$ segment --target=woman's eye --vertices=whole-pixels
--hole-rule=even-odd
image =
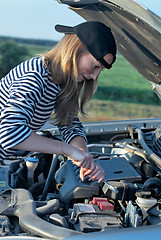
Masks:
[[[95,65],[94,67],[95,69],[99,69],[99,66]]]

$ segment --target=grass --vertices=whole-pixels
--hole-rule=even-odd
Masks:
[[[129,64],[123,57],[119,55],[116,62],[111,70],[104,70],[101,74],[99,80],[99,82],[97,92],[94,97],[95,99],[108,100],[137,103],[154,104],[158,104],[159,100],[157,96],[155,95],[151,89],[150,84],[142,75],[138,73],[136,69]]]
[[[37,55],[37,54],[41,54],[46,52],[50,50],[51,48],[52,47],[38,45],[26,44],[19,44],[21,43],[17,44],[20,46],[24,46],[28,49],[29,53],[27,57],[26,55],[26,59],[29,59]]]
[[[148,118],[159,118],[161,115],[161,107],[160,100],[152,90],[151,85],[135,68],[131,66],[129,62],[119,55],[116,62],[111,70],[104,70],[101,74],[99,79],[98,88],[96,93],[94,97],[87,107],[86,111],[88,115],[87,118],[80,117],[83,122],[115,120],[131,119]]]
[[[161,114],[161,106],[159,105],[151,105],[131,103],[118,101],[105,100],[101,100],[93,99],[89,104],[86,110],[87,114],[88,114],[86,118],[80,116],[81,121],[84,122],[104,121],[113,120],[138,119],[147,118],[160,118]]]

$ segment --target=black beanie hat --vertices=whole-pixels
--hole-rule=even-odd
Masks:
[[[75,26],[76,27],[65,26],[61,25],[57,25],[55,26],[55,30],[61,33],[65,33],[66,34],[71,33],[75,33],[82,43],[95,58],[103,64],[106,68],[110,69],[112,66],[112,64],[108,64],[103,57],[110,52],[114,57],[113,63],[115,61],[116,57],[116,45],[115,40],[111,31],[111,29],[104,24],[100,22],[94,21],[88,21]]]

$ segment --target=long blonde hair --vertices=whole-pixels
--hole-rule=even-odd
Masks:
[[[86,116],[84,109],[86,104],[92,97],[95,91],[97,85],[97,81],[91,80],[93,79],[83,82],[79,83],[77,79],[78,77],[78,69],[77,65],[79,57],[83,54],[86,54],[88,51],[83,45],[75,34],[66,34],[58,44],[50,51],[43,55],[47,61],[47,65],[52,76],[52,80],[55,84],[59,84],[62,90],[58,96],[56,101],[55,112],[55,119],[54,124],[58,125],[71,124],[75,116],[79,111],[82,115]]]

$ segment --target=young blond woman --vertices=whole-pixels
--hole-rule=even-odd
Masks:
[[[0,96],[1,121],[0,126],[0,159],[4,159],[19,149],[23,150],[54,154],[62,154],[67,156],[72,162],[80,167],[80,176],[83,181],[86,174],[93,180],[102,181],[105,176],[104,171],[99,164],[94,162],[92,155],[88,152],[86,135],[82,125],[77,116],[78,112],[85,114],[84,108],[86,103],[90,100],[94,93],[97,85],[97,79],[101,71],[105,68],[111,68],[116,56],[116,44],[110,29],[100,22],[91,21],[80,24],[74,27],[56,25],[56,30],[65,33],[65,35],[55,48],[43,55],[33,58],[22,63],[10,71],[0,82],[1,91]],[[59,141],[41,136],[36,133],[45,123],[48,119],[54,110],[54,125],[58,126],[59,130],[65,141]]]

